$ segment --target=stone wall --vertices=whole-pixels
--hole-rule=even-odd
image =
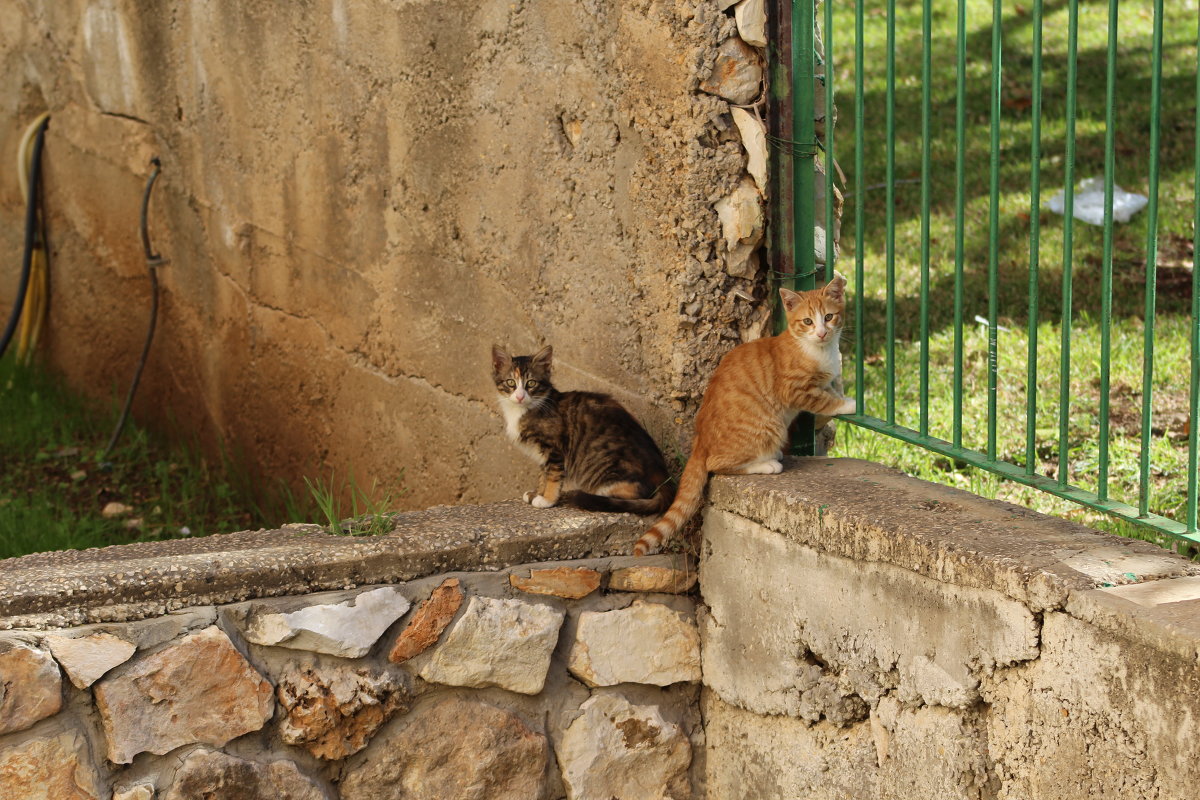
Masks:
[[[646,523],[639,518],[510,503],[439,508],[396,515],[382,536],[334,536],[312,526],[9,559],[0,568],[0,797],[22,800],[183,798],[538,798],[766,800],[857,798],[887,800],[1080,800],[1101,796],[1173,800],[1192,796],[1200,774],[1192,749],[1200,699],[1200,566],[1144,542],[1121,539],[851,459],[805,459],[791,462],[782,475],[713,479],[700,540],[679,543],[700,556],[625,557]]]
[[[683,558],[598,559],[519,566],[495,572],[443,574],[405,583],[279,599],[194,607],[161,617],[10,634],[0,637],[0,795],[11,800],[180,800],[219,797],[243,800],[534,799],[539,798],[694,797],[703,775],[703,735],[698,721],[699,639],[690,591],[697,575]]]
[[[163,300],[156,339],[134,411],[140,419],[165,427],[171,420],[212,447],[219,440],[273,478],[351,469],[393,487],[405,473],[408,507],[517,497],[534,471],[504,440],[490,385],[488,347],[495,341],[523,353],[552,342],[560,387],[608,390],[640,416],[668,451],[683,448],[705,378],[722,354],[766,325],[759,247],[765,146],[753,105],[762,96],[761,18],[759,0],[617,3],[564,0],[462,0],[395,3],[373,0],[165,2],[149,7],[131,0],[0,1],[0,158],[11,165],[23,127],[43,110],[52,112],[44,159],[52,258],[52,318],[44,356],[75,386],[101,398],[124,392],[144,336],[149,290],[137,232],[139,202],[152,155],[164,163],[151,208],[151,239],[170,263],[160,270]],[[23,210],[15,180],[0,181],[0,307],[9,310],[20,260]]]

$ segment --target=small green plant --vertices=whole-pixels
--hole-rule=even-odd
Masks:
[[[388,511],[395,500],[407,493],[407,488],[401,487],[397,495],[390,491],[379,497],[378,479],[373,479],[370,488],[360,487],[352,468],[343,483],[336,481],[335,471],[331,470],[327,481],[323,478],[310,479],[306,476],[304,482],[321,517],[331,533],[359,536],[374,536],[389,533],[394,527],[393,514]],[[349,514],[345,516],[342,502],[343,495],[349,498]]]

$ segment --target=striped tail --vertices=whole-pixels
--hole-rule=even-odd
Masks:
[[[635,557],[658,552],[696,512],[702,503],[704,490],[708,479],[707,460],[705,454],[697,448],[693,451],[681,476],[678,491],[672,504],[663,517],[638,540],[633,549]]]

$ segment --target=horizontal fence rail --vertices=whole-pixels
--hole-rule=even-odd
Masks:
[[[860,428],[919,446],[950,470],[968,464],[1022,485],[1178,538],[1200,543],[1197,527],[1198,405],[1200,401],[1200,286],[1192,266],[1200,225],[1200,20],[1194,7],[1164,5],[1163,0],[1077,2],[970,0],[836,4],[797,0],[790,19],[793,141],[814,143],[818,159],[792,158],[792,274],[811,275],[814,243],[813,174],[823,165],[825,231],[836,230],[835,181],[845,158],[851,173],[842,190],[853,207],[841,245],[852,249],[854,285],[853,369],[845,371],[860,412],[845,418]],[[820,138],[811,127],[815,92],[823,92],[824,109],[835,109],[834,90],[853,93],[849,153],[834,136],[833,113],[827,113]],[[1084,177],[1103,188],[1102,216],[1095,225],[1078,221]],[[1146,205],[1125,222],[1117,215],[1117,186],[1144,195]],[[824,272],[830,277],[840,255],[835,235],[825,236]],[[1061,194],[1061,213],[1047,210],[1051,193]],[[814,58],[824,79],[812,79]]]

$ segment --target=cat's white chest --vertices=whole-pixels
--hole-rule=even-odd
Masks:
[[[520,440],[520,427],[521,421],[528,407],[513,403],[504,399],[500,399],[500,406],[505,423],[505,430],[508,438],[516,444],[525,453],[540,464],[544,461],[544,456],[538,449]]]

